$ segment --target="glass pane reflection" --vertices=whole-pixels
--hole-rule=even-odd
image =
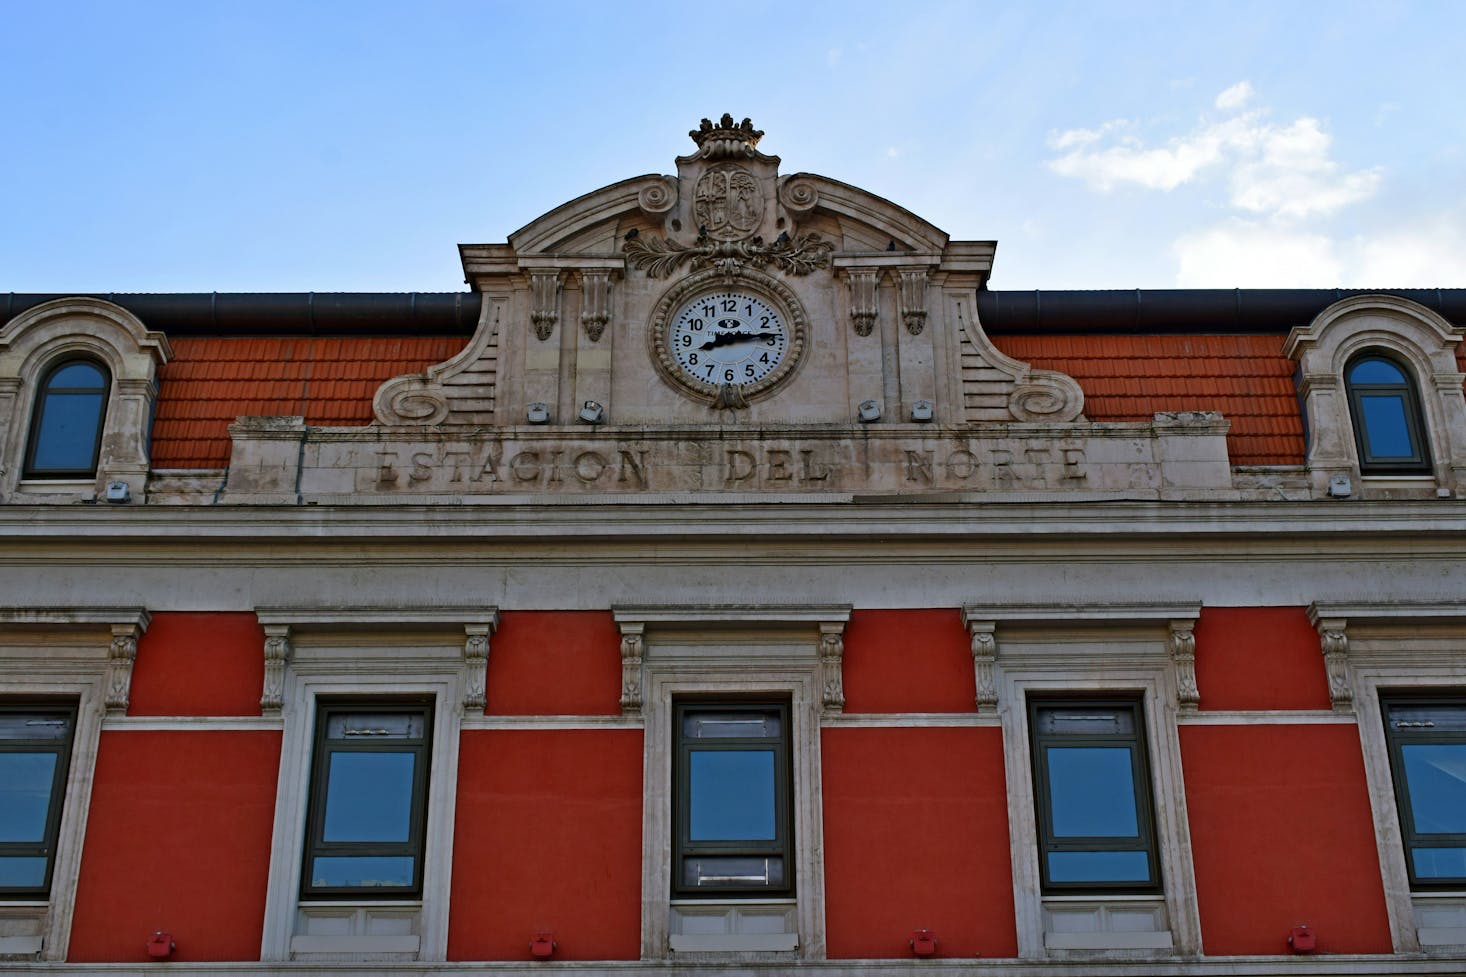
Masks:
[[[1415,456],[1407,420],[1404,396],[1397,394],[1361,394],[1359,400],[1364,416],[1364,429],[1370,454],[1376,458],[1410,458]]]
[[[46,883],[47,858],[26,856],[23,857],[0,857],[0,887],[11,888],[39,888]]]
[[[716,840],[775,840],[775,759],[773,750],[697,750],[690,753],[690,838],[695,841]]]
[[[1080,851],[1076,852],[1049,852],[1048,857],[1049,879],[1057,883],[1100,882],[1150,882],[1150,875],[1148,855],[1143,851]]]
[[[414,883],[415,858],[409,857],[379,856],[349,857],[315,857],[311,874],[313,886],[321,888],[338,887],[411,887]]]
[[[57,760],[55,753],[17,753],[0,753],[0,842],[40,842],[44,841]]]
[[[337,751],[330,758],[323,835],[325,842],[404,842],[409,839],[415,760],[414,753]]]
[[[1050,797],[1055,837],[1135,837],[1139,834],[1132,769],[1131,750],[1127,747],[1049,747],[1047,751]]]
[[[1421,833],[1466,833],[1466,744],[1408,744],[1401,747],[1415,831]]]

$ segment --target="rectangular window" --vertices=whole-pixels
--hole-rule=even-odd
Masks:
[[[1161,886],[1153,823],[1150,782],[1144,739],[1142,707],[1137,701],[1030,700],[1029,709],[1043,892],[1049,894],[1100,892],[1158,892]]]
[[[68,773],[76,711],[72,706],[0,706],[0,897],[22,899],[46,898],[49,892]]]
[[[1381,702],[1411,887],[1421,889],[1445,888],[1458,889],[1466,885],[1466,699],[1402,699]]]
[[[673,779],[675,803],[673,894],[677,896],[789,896],[794,891],[788,706],[783,704],[681,703],[673,708],[677,748]]]
[[[318,708],[308,813],[308,833],[301,890],[302,898],[417,898],[421,893],[432,708],[428,704],[322,703]]]

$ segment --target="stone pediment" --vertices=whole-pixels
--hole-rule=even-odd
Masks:
[[[460,246],[466,277],[483,298],[476,334],[459,355],[424,372],[387,381],[374,398],[376,426],[350,432],[247,420],[236,426],[230,491],[270,498],[277,480],[261,474],[274,463],[305,466],[284,480],[322,497],[393,493],[487,496],[506,493],[684,492],[1137,491],[1225,487],[1229,480],[1222,419],[1210,416],[1121,425],[1092,425],[1083,418],[1083,393],[1073,378],[1004,356],[984,334],[975,301],[991,270],[994,242],[953,240],[938,227],[877,195],[823,176],[779,173],[780,159],[757,150],[762,132],[726,116],[690,132],[697,149],[676,159],[676,174],[638,176],[572,199],[511,234],[506,243]],[[241,451],[276,459],[239,465]]]

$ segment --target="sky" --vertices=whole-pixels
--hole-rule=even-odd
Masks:
[[[759,150],[782,157],[781,172],[810,171],[865,188],[904,206],[957,238],[998,241],[992,288],[1466,287],[1466,2],[982,2],[701,3],[267,2],[0,0],[0,292],[261,291],[452,291],[464,288],[456,244],[497,242],[556,205],[611,182],[646,173],[672,173],[699,119],[728,112],[766,131]]]

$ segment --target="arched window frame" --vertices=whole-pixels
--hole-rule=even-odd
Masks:
[[[100,455],[102,438],[112,395],[112,377],[105,364],[84,356],[64,357],[49,365],[37,386],[31,412],[31,423],[26,441],[24,478],[89,478],[95,476]],[[79,388],[75,390],[54,387],[55,378],[63,371],[77,365],[89,366],[100,372],[102,397],[98,412],[91,425],[91,447],[88,464],[70,468],[37,467],[36,459],[44,433],[43,428],[47,409],[53,396],[90,391],[95,388]]]
[[[1411,367],[1386,350],[1367,348],[1353,355],[1344,366],[1342,373],[1361,470],[1362,474],[1427,474],[1431,472],[1430,440],[1424,419],[1418,388]],[[1412,451],[1410,457],[1377,455],[1373,449],[1362,398],[1371,392],[1375,395],[1387,394],[1399,397]],[[1351,376],[1360,365],[1371,361],[1380,361],[1402,373],[1402,382],[1398,384],[1358,383]]]
[[[100,499],[109,483],[125,482],[132,503],[144,501],[149,468],[148,447],[158,368],[171,358],[171,349],[164,333],[148,330],[136,316],[111,302],[89,297],[68,297],[33,306],[0,326],[0,503],[63,503]],[[95,469],[54,474],[36,470],[30,464],[41,392],[55,368],[77,361],[88,361],[101,367],[108,377],[109,393],[100,431]]]
[[[1466,332],[1423,305],[1396,295],[1361,293],[1328,306],[1306,326],[1295,327],[1285,341],[1283,353],[1298,362],[1296,377],[1307,433],[1306,466],[1314,497],[1392,498],[1450,496],[1466,497],[1466,380],[1455,354]],[[1421,466],[1407,471],[1394,464],[1378,467],[1366,461],[1358,440],[1345,381],[1346,368],[1362,356],[1381,355],[1405,369],[1416,390],[1423,459]]]

